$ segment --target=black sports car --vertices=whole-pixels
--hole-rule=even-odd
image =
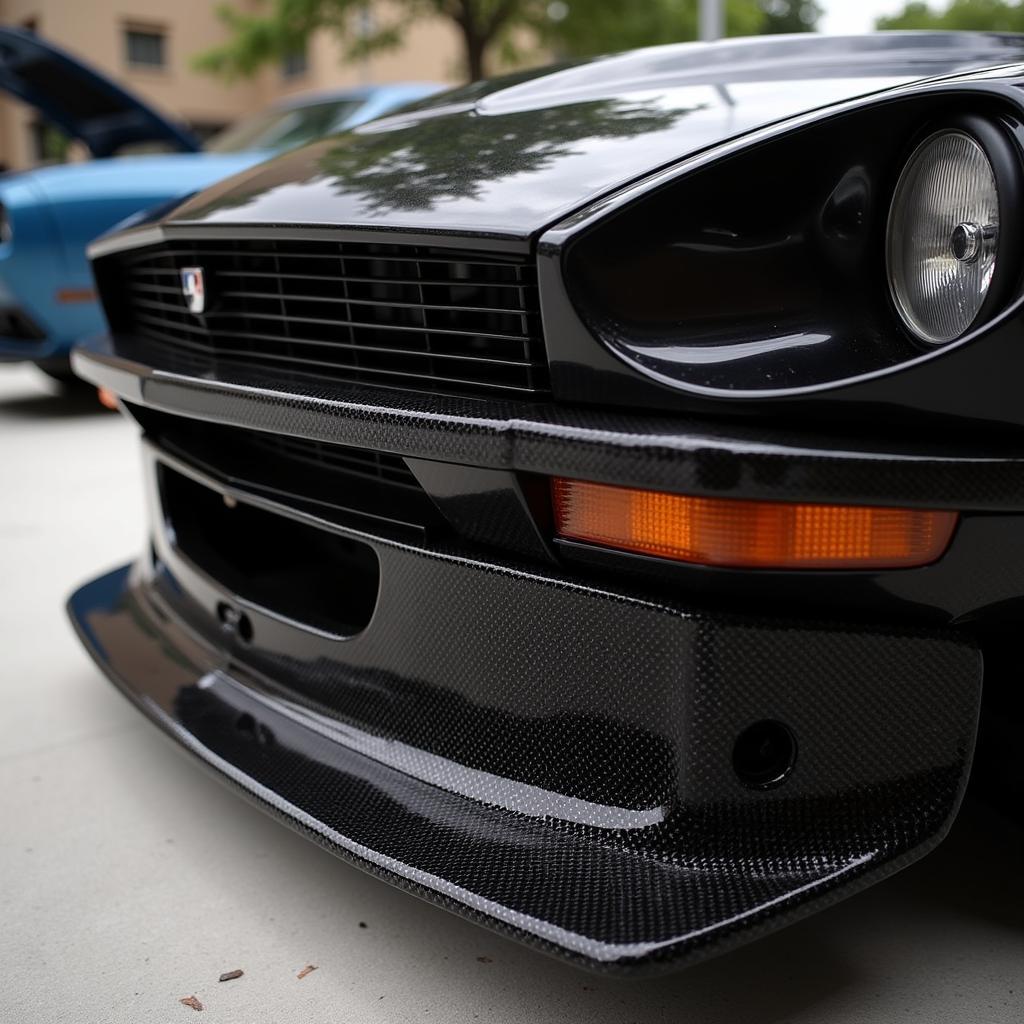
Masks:
[[[69,612],[100,667],[158,726],[266,808],[344,858],[457,912],[592,968],[628,970],[688,962],[774,929],[892,873],[932,848],[951,825],[972,763],[986,651],[987,707],[1011,689],[997,676],[1024,602],[1024,437],[1021,220],[1024,190],[1024,36],[895,34],[858,38],[798,37],[670,46],[470,86],[267,163],[198,195],[166,217],[99,240],[91,256],[112,333],[76,353],[79,375],[116,393],[142,429],[152,533],[142,558],[79,589]]]

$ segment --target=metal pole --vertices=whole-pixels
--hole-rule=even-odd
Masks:
[[[713,41],[722,37],[724,30],[722,4],[722,0],[700,0],[699,15],[699,36],[702,41]]]

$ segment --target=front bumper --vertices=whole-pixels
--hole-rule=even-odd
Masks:
[[[83,587],[70,601],[71,618],[96,662],[147,715],[192,752],[263,805],[337,854],[450,909],[553,953],[600,970],[636,970],[693,961],[784,925],[901,868],[939,842],[955,814],[968,773],[980,701],[981,658],[973,644],[955,629],[894,628],[713,614],[674,600],[654,599],[640,585],[599,586],[565,570],[450,550],[429,550],[350,528],[230,485],[147,444],[153,549],[145,559]],[[294,522],[371,548],[380,566],[372,620],[357,636],[335,637],[244,600],[189,560],[162,511],[160,479],[165,467],[274,521]],[[734,746],[748,725],[767,721],[784,722],[799,746],[796,764],[783,785],[763,790],[744,785],[734,769]],[[137,402],[155,399],[143,390],[185,388],[199,396],[207,385],[142,373],[139,366],[80,354],[92,377]],[[515,457],[567,457],[521,422]],[[475,443],[499,458],[500,425],[483,423]],[[291,419],[324,413],[322,401],[278,406]],[[224,607],[244,613],[250,629],[242,636]],[[209,411],[230,416],[234,406],[222,394]],[[363,433],[381,427],[364,409]],[[420,424],[421,432],[445,429],[440,421]]]

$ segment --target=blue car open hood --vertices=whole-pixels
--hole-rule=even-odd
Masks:
[[[199,151],[199,143],[195,138],[98,72],[28,31],[0,26],[0,88],[36,108],[49,120],[86,145],[94,157],[110,156],[127,144],[163,142],[182,152]]]

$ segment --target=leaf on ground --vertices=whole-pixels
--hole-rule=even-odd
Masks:
[[[184,1005],[189,1007],[196,1011],[201,1011],[205,1008],[196,996],[192,995],[192,996],[182,998],[178,1001]]]
[[[219,982],[224,982],[236,979],[243,976],[244,972],[240,969],[236,969],[231,971],[224,973],[219,976]]]
[[[310,964],[308,964],[298,972],[297,978],[300,980],[304,978],[309,974],[316,970],[318,966]]]

